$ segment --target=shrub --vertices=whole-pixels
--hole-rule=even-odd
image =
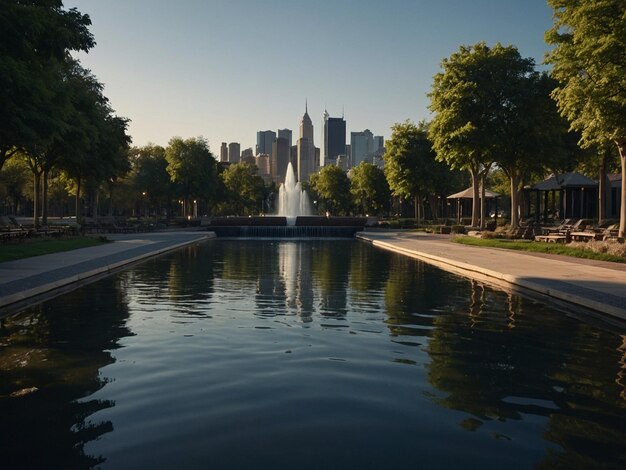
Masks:
[[[464,234],[465,232],[465,226],[463,225],[452,225],[451,228],[451,232],[457,234]]]

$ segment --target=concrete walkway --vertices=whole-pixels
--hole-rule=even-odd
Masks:
[[[372,232],[359,232],[356,237],[369,241],[376,246],[420,259],[452,272],[506,288],[516,287],[525,289],[548,296],[552,298],[599,312],[626,321],[626,264],[587,260],[563,256],[539,254],[502,249],[474,247],[450,242],[450,236],[425,234],[416,232]]]
[[[118,270],[127,265],[184,246],[206,240],[214,235],[210,232],[172,231],[131,234],[107,234],[107,238],[115,242],[108,244],[0,263],[0,317],[18,310],[31,303],[43,300],[73,289],[86,283],[91,282]]]

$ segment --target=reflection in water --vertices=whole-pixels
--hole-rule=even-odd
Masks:
[[[3,320],[0,332],[0,433],[0,467],[5,468],[77,468],[90,467],[103,461],[104,457],[84,455],[83,448],[84,444],[114,429],[111,421],[92,421],[88,417],[100,410],[114,406],[114,401],[85,398],[102,388],[108,381],[98,373],[101,368],[113,362],[111,351],[118,347],[118,339],[131,334],[124,326],[128,313],[122,277],[107,279],[74,292],[71,296],[60,297]]]
[[[399,467],[420,466],[448,468],[462,459],[467,467],[504,467],[623,468],[624,444],[626,335],[618,329],[582,322],[551,307],[448,274],[424,263],[350,241],[323,242],[229,241],[216,240],[148,261],[118,275],[86,287],[4,320],[0,329],[0,411],[3,415],[0,467],[67,468],[110,467],[321,468],[331,466],[367,468]]]

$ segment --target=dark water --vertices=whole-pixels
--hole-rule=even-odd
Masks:
[[[3,320],[0,330],[0,468],[269,468],[273,469],[336,468],[626,468],[626,338],[624,329],[583,321],[542,303],[510,295],[449,274],[428,265],[353,241],[279,242],[212,241],[146,263]]]

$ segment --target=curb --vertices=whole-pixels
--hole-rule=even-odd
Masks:
[[[131,264],[137,263],[152,257],[156,257],[165,253],[190,245],[203,242],[207,240],[215,237],[215,233],[210,232],[203,236],[145,253],[114,263],[105,265],[89,271],[74,275],[5,296],[0,298],[0,309],[8,309],[8,311],[0,313],[0,318],[5,315],[26,307],[30,304],[39,302],[67,292],[86,284],[96,281],[121,270]]]
[[[454,260],[413,250],[398,247],[390,243],[378,240],[374,240],[362,234],[356,234],[357,238],[370,243],[375,246],[391,251],[425,261],[447,271],[504,288],[517,287],[547,296],[551,298],[588,309],[626,321],[626,310],[618,307],[552,288],[514,276]]]

